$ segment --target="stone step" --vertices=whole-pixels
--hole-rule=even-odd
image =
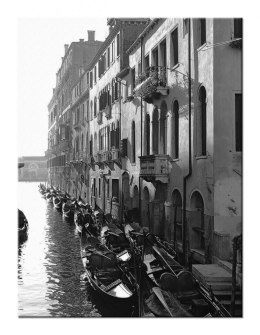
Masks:
[[[210,282],[208,281],[206,282],[206,286],[208,289],[212,289],[214,291],[231,291],[232,289],[232,284],[229,282]]]
[[[213,283],[214,282],[230,282],[231,284],[232,278],[231,274],[222,267],[217,264],[195,264],[193,265],[192,266],[192,271],[196,279],[197,278],[200,282],[200,280],[206,284],[209,281]]]
[[[225,290],[222,291],[222,290],[215,291],[213,290],[214,295],[219,299],[221,299],[218,297],[231,297],[232,293],[232,291],[230,290],[227,291]],[[242,297],[242,293],[241,291],[237,291],[235,295],[236,298]]]
[[[231,263],[227,261],[219,260],[218,259],[217,264],[223,268],[224,269],[231,274],[232,274],[232,263]]]

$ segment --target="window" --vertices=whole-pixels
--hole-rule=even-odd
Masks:
[[[96,178],[93,178],[93,185],[92,183],[93,187],[93,191],[92,192],[93,196],[96,196]]]
[[[132,154],[132,163],[135,163],[136,161],[136,150],[135,135],[135,123],[136,122],[132,121],[131,134],[131,138]]]
[[[117,179],[112,179],[112,199],[114,196],[117,200],[118,202],[119,196],[119,180]]]
[[[93,73],[91,70],[90,75],[90,88],[94,87],[93,86]]]
[[[160,45],[160,58],[161,56],[160,62],[160,66],[165,67],[166,67],[166,40],[164,40]]]
[[[98,188],[98,194],[100,198],[101,196],[101,178],[99,178],[98,181],[99,181]]]
[[[235,133],[236,151],[238,152],[242,152],[242,123],[243,119],[242,112],[242,94],[235,94]]]
[[[94,71],[94,83],[98,82],[97,81],[97,66],[95,66]]]
[[[178,64],[178,28],[177,28],[172,32],[171,36],[172,48],[172,66],[176,66],[174,65]]]
[[[94,117],[98,116],[97,115],[97,100],[95,96],[94,101]]]
[[[111,52],[112,51],[111,61],[114,62],[115,58],[115,43],[113,40],[111,48],[112,48]]]
[[[148,114],[146,114],[146,149],[147,155],[150,155],[150,115]]]
[[[90,104],[90,120],[93,120],[93,101],[91,101]]]
[[[204,18],[200,18],[202,19],[199,19],[198,31],[199,41],[199,46],[204,45],[202,44],[206,43],[206,19]]]
[[[175,100],[173,104],[172,122],[173,124],[172,123],[173,138],[172,136],[173,141],[172,148],[172,156],[175,160],[176,159],[179,157],[179,105],[177,100]]]
[[[234,19],[234,38],[242,38],[242,19]]]
[[[107,196],[109,199],[110,195],[110,179],[107,179],[106,183],[107,191]]]
[[[158,61],[158,48],[155,48],[152,52],[152,65],[154,66],[158,66],[159,62]]]
[[[109,68],[110,64],[110,47],[108,47],[107,54],[107,68]]]
[[[120,50],[120,36],[121,35],[117,34],[117,56],[119,56]]]
[[[144,63],[145,67],[145,70],[149,68],[150,64],[150,62],[149,53],[145,58],[145,63],[144,61],[145,65]]]
[[[138,77],[141,73],[141,62],[139,62],[138,65]]]
[[[132,92],[132,94],[135,87],[135,67],[131,69],[131,80]]]
[[[199,91],[199,104],[197,112],[197,156],[206,156],[206,141],[207,137],[206,126],[206,121],[207,116],[206,109],[206,91],[204,87],[202,86]]]
[[[188,33],[189,27],[189,20],[190,19],[186,18],[184,19],[183,20],[183,37],[186,37],[184,36]]]

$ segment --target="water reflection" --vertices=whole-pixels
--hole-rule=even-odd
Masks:
[[[53,206],[42,199],[38,190],[37,183],[19,183],[19,191],[18,206],[25,214],[29,223],[28,239],[19,245],[18,254],[18,305],[20,317],[46,316],[63,317],[74,317],[101,316],[90,297],[88,288],[82,277],[83,271],[79,252],[80,248],[80,241],[74,225],[66,221],[62,216]]]

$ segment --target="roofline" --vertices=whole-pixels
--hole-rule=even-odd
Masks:
[[[130,52],[134,50],[145,36],[151,31],[156,24],[158,24],[161,19],[162,18],[154,18],[156,19],[152,19],[145,29],[142,32],[133,43],[128,49],[127,48],[126,54],[130,54]]]

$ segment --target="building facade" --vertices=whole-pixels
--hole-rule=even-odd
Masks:
[[[134,180],[130,194],[133,199],[138,187],[142,225],[174,242],[179,253],[193,262],[210,263],[215,259],[230,260],[232,256],[232,238],[241,233],[241,186],[242,120],[242,63],[241,40],[242,35],[241,20],[233,19],[160,19],[154,19],[128,50],[129,58],[128,97],[123,118],[125,132],[122,136],[129,140],[127,168],[130,180]],[[137,184],[138,171],[140,180]]]
[[[49,124],[48,135],[48,152],[49,183],[69,192],[71,187],[71,173],[69,163],[71,159],[72,141],[72,127],[73,123],[72,116],[70,109],[72,104],[72,89],[79,80],[82,73],[88,66],[103,42],[95,40],[95,31],[88,31],[88,41],[84,41],[84,39],[80,39],[79,42],[73,42],[69,45],[65,45],[65,51],[61,66],[56,74],[56,86],[53,90],[53,95],[48,105]]]
[[[232,239],[241,232],[242,160],[242,19],[134,19],[108,18],[109,35],[86,66],[80,62],[69,90],[69,98],[61,109],[62,93],[55,93],[49,105],[49,149],[53,155],[57,145],[56,157],[49,161],[49,182],[64,189],[72,195],[83,199],[120,220],[127,211],[133,209],[142,226],[174,243],[177,252],[184,262],[211,263],[217,260],[231,261],[232,255]]]

